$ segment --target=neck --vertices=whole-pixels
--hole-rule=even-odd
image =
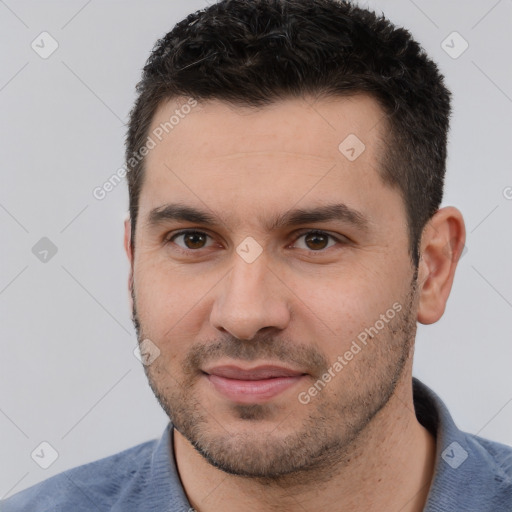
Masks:
[[[435,450],[435,439],[415,418],[410,369],[398,385],[393,396],[386,406],[378,413],[351,446],[349,451],[339,457],[339,461],[322,472],[317,469],[272,483],[227,474],[209,464],[178,431],[173,430],[174,453],[179,474],[190,503],[197,512],[211,512],[221,510],[228,512],[243,510],[249,512],[293,511],[298,509],[315,510],[324,508],[341,512],[348,511],[399,510],[403,512],[420,512],[424,508],[434,470]]]

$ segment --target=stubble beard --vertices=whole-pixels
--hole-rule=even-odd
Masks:
[[[303,405],[294,397],[296,404],[284,415],[273,404],[231,405],[232,417],[223,421],[211,406],[200,402],[195,393],[196,383],[200,377],[199,366],[206,361],[226,356],[247,361],[265,358],[295,363],[299,368],[313,368],[312,375],[321,376],[330,365],[323,355],[310,347],[282,343],[267,336],[249,341],[233,339],[228,341],[192,345],[182,365],[180,379],[174,368],[166,368],[158,359],[151,365],[144,368],[151,389],[176,430],[182,434],[209,464],[229,474],[251,478],[265,485],[277,484],[282,487],[295,486],[309,480],[314,470],[316,482],[332,478],[338,469],[349,464],[359,451],[358,440],[378,413],[388,404],[411,358],[416,330],[416,273],[401,310],[374,339],[369,339],[368,344],[309,404]],[[139,343],[146,339],[145,331],[137,312],[135,292],[132,287],[133,309],[132,316]],[[249,423],[255,427],[237,431],[229,424],[232,419]],[[264,431],[257,427],[263,422],[273,426]],[[152,340],[159,346],[169,346],[168,341]],[[317,379],[313,377],[308,387]]]

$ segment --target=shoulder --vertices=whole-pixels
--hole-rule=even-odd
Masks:
[[[157,441],[153,440],[138,445],[113,455],[77,467],[63,472],[18,493],[0,503],[0,511],[5,512],[27,512],[31,511],[44,512],[70,511],[77,512],[95,510],[103,512],[110,509],[124,490],[138,480],[144,480],[151,463],[151,457]]]
[[[435,470],[427,503],[424,510],[430,512],[441,512],[465,510],[484,512],[512,511],[512,447],[460,430],[454,422],[445,404],[433,391],[415,378],[413,382],[414,402],[417,417],[421,424],[435,436],[437,444]]]
[[[486,467],[494,472],[494,480],[502,483],[508,485],[509,491],[512,497],[512,447],[504,444],[474,435],[466,434],[469,439],[471,444],[478,447],[481,455],[482,470]]]
[[[462,433],[461,441],[462,449],[466,451],[457,462],[455,457],[447,470],[451,472],[451,477],[447,480],[451,481],[453,495],[458,497],[457,502],[466,501],[465,506],[469,507],[471,502],[472,510],[497,512],[498,511],[512,510],[512,447],[468,433]],[[452,450],[456,452],[461,450],[460,445]]]

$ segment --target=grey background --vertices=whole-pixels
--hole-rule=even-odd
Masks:
[[[1,65],[0,69],[1,153],[0,227],[2,231],[0,277],[0,330],[2,353],[0,364],[0,496],[7,496],[66,469],[99,458],[161,435],[167,420],[149,389],[141,365],[132,353],[137,341],[131,324],[127,288],[128,264],[122,248],[122,223],[127,213],[127,191],[123,182],[99,202],[91,193],[123,165],[125,123],[134,99],[134,87],[154,42],[189,12],[206,6],[206,0],[136,2],[104,1],[0,1]],[[445,202],[457,206],[465,216],[468,231],[467,252],[461,260],[445,316],[436,325],[419,327],[414,373],[442,396],[461,429],[512,445],[512,383],[511,362],[512,274],[510,264],[512,233],[512,179],[510,159],[512,116],[512,74],[510,65],[512,0],[445,1],[377,0],[360,3],[384,12],[392,21],[409,29],[439,65],[454,95]],[[30,456],[43,440],[51,444],[60,456],[48,469],[41,469]],[[42,59],[30,46],[43,30],[49,32],[60,46],[48,59]],[[469,43],[469,48],[454,60],[440,45],[455,30]],[[45,236],[57,247],[57,254],[42,263],[31,250]],[[460,40],[452,40],[452,52],[461,49]]]

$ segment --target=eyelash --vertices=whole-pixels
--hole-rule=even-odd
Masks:
[[[346,244],[350,241],[345,237],[341,237],[345,239],[345,240],[336,237],[324,231],[320,230],[312,229],[314,230],[305,230],[298,233],[296,235],[295,241],[304,236],[310,234],[316,234],[320,235],[325,236],[341,244]],[[180,231],[165,239],[165,244],[173,243],[176,238],[183,235],[194,233],[198,234],[205,235],[210,238],[212,238],[208,233],[194,229],[189,229]],[[176,245],[177,249],[181,252],[187,254],[197,252],[206,248],[196,249],[184,249],[183,247]],[[334,246],[322,249],[318,250],[308,250],[309,253],[323,253]]]

